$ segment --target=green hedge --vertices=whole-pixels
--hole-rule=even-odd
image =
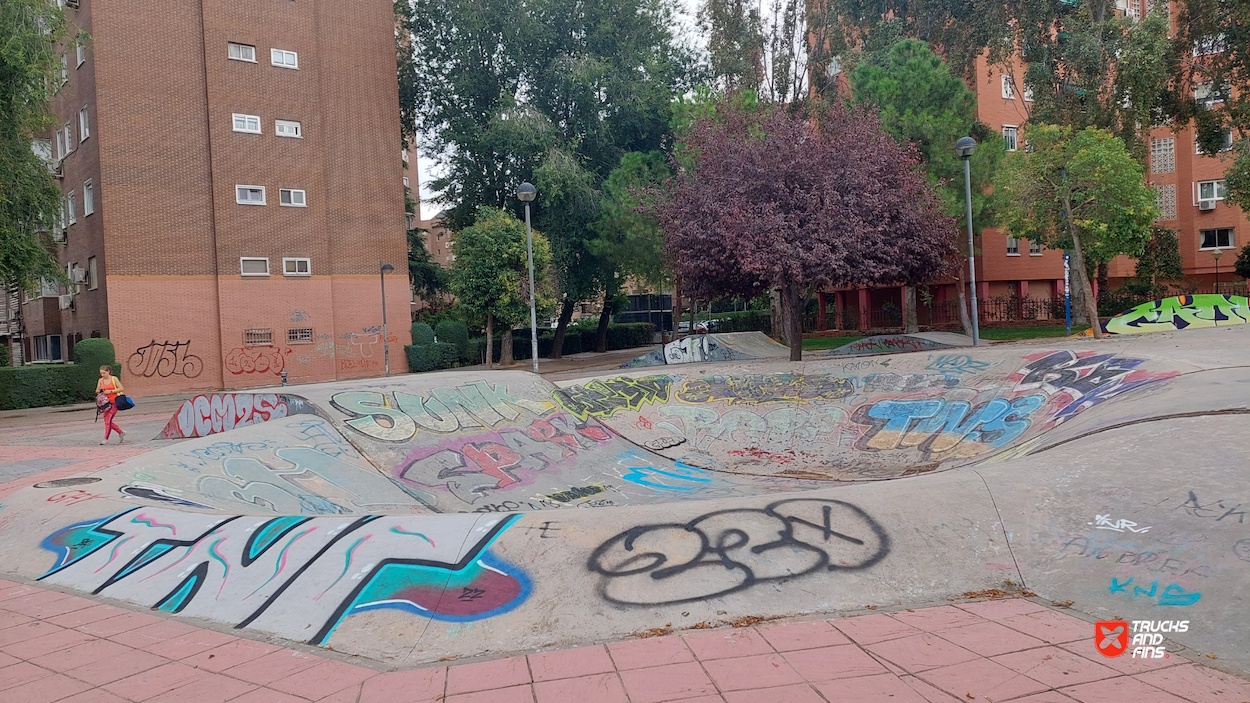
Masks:
[[[435,331],[427,324],[419,321],[411,326],[412,345],[423,346],[433,344],[435,340]]]
[[[460,351],[457,345],[441,342],[424,345],[406,345],[404,349],[408,360],[409,370],[413,372],[423,372],[450,368],[454,367],[460,358]]]
[[[654,334],[654,325],[650,323],[634,323],[620,324],[612,323],[608,325],[607,350],[629,349],[651,344]],[[561,355],[595,351],[596,328],[592,326],[568,326]],[[528,329],[513,330],[513,352],[515,360],[527,360],[531,358],[530,333]],[[539,333],[539,358],[549,358],[554,342],[554,330],[542,329]],[[485,363],[485,338],[475,338],[469,341],[471,363]],[[502,335],[496,334],[494,341],[494,359],[501,359]]]
[[[115,360],[114,347],[108,339],[92,338],[79,341],[74,348],[75,364],[42,364],[0,368],[0,410],[20,409],[71,404],[93,400],[100,367],[107,364],[112,366],[116,375],[121,372]]]
[[[108,338],[89,338],[79,341],[74,347],[73,353],[75,366],[79,367],[85,389],[90,397],[94,397],[94,389],[99,378],[99,367],[106,365],[111,365],[114,375],[120,376],[121,370],[120,366],[116,361],[114,346]]]
[[[445,320],[438,323],[434,329],[435,336],[441,342],[455,345],[459,351],[460,360],[471,363],[477,363],[471,361],[471,355],[472,349],[469,343],[470,337],[467,326],[461,321]]]

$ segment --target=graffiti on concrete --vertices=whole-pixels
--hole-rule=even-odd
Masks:
[[[168,439],[199,437],[282,418],[295,414],[313,414],[316,410],[302,398],[273,394],[229,393],[214,393],[197,396],[184,402],[162,431],[161,437]]]
[[[961,381],[958,377],[945,374],[915,374],[878,373],[865,376],[863,380],[863,388],[865,392],[911,393],[930,389],[943,390],[955,388],[961,386]]]
[[[468,515],[361,517],[351,521],[335,518],[215,516],[156,509],[135,509],[110,517],[71,525],[48,536],[41,546],[56,555],[54,565],[40,580],[142,603],[158,610],[230,622],[238,628],[249,626],[320,646],[344,619],[356,613],[387,609],[431,619],[455,622],[473,621],[508,612],[526,600],[532,584],[523,570],[491,555],[490,545],[518,516],[485,517]]]
[[[284,349],[274,345],[250,346],[232,348],[225,356],[224,365],[226,371],[233,375],[254,374],[269,374],[280,375],[286,365],[286,356],[294,352],[289,348]]]
[[[1148,589],[1134,585],[1135,578],[1131,577],[1126,581],[1121,582],[1115,577],[1111,577],[1109,592],[1113,594],[1118,593],[1130,594],[1128,586],[1132,586],[1131,597],[1135,599],[1143,595],[1149,598],[1155,598],[1158,605],[1165,606],[1180,606],[1191,605],[1201,599],[1201,594],[1197,592],[1189,592],[1182,587],[1174,583],[1167,586],[1160,592],[1158,588],[1158,581],[1152,581]]]
[[[491,492],[522,483],[536,473],[558,466],[571,465],[583,450],[608,443],[611,435],[594,420],[580,421],[565,412],[534,420],[526,427],[503,428],[499,431],[449,439],[437,445],[416,448],[407,455],[396,471],[396,479],[420,487],[442,486],[465,503],[473,504]]]
[[[862,354],[914,351],[930,349],[946,348],[950,345],[937,342],[920,337],[906,336],[893,336],[879,335],[869,337],[852,342],[827,352],[830,355]]]
[[[878,451],[915,447],[927,456],[947,453],[958,449],[956,456],[973,456],[1005,445],[1021,437],[1031,424],[1028,418],[1045,402],[1041,395],[1030,395],[1011,400],[995,398],[974,407],[966,401],[937,398],[920,400],[884,400],[858,408],[852,417],[855,422],[869,426],[856,444],[856,448],[867,451]]]
[[[164,488],[157,486],[141,483],[136,483],[119,487],[119,492],[124,496],[171,505],[216,511],[216,507],[193,501],[174,495]]]
[[[1250,303],[1246,297],[1214,294],[1176,296],[1147,302],[1116,315],[1104,324],[1104,331],[1111,334],[1136,334],[1159,331],[1170,331],[1244,324],[1250,320]]]
[[[632,449],[618,455],[618,461],[626,467],[624,472],[620,474],[622,479],[639,486],[667,491],[689,492],[707,488],[715,482],[712,474],[700,467],[694,466],[681,459],[675,461],[673,466],[661,468],[647,465],[651,460],[641,452]]]
[[[158,343],[153,339],[149,344],[136,349],[127,359],[127,370],[133,375],[148,378],[155,376],[163,378],[178,375],[188,378],[196,378],[202,373],[203,363],[200,357],[189,353],[190,340],[183,342],[174,342],[166,341]]]
[[[436,433],[449,433],[465,429],[494,427],[504,422],[518,419],[524,411],[539,416],[552,408],[550,403],[515,397],[502,385],[496,385],[480,380],[458,386],[432,389],[428,397],[402,392],[353,391],[337,393],[330,400],[331,405],[349,417],[344,423],[356,432],[374,439],[389,442],[402,442],[411,439],[419,429]]]
[[[1086,524],[1093,526],[1097,529],[1119,532],[1144,533],[1150,530],[1150,526],[1141,527],[1135,522],[1124,519],[1112,520],[1110,514],[1106,515],[1096,515],[1095,522]]]
[[[408,502],[405,497],[394,484],[368,466],[347,461],[342,456],[333,456],[309,447],[283,447],[274,451],[277,460],[267,463],[251,456],[228,457],[221,461],[222,476],[205,475],[198,479],[196,487],[200,494],[225,504],[236,504],[249,509],[259,509],[282,514],[345,514]]]
[[[1232,550],[1233,554],[1240,560],[1250,562],[1250,539],[1241,539],[1234,544]]]
[[[930,355],[927,370],[956,374],[976,374],[986,371],[990,366],[989,362],[976,359],[966,354],[944,354],[940,355]]]
[[[638,410],[643,404],[667,402],[674,378],[666,375],[658,375],[635,378],[620,377],[606,380],[594,380],[584,385],[557,389],[553,393],[553,397],[560,406],[580,419],[586,419],[591,416],[604,418],[609,417],[621,410]]]
[[[865,511],[848,502],[824,499],[792,499],[776,501],[758,509],[730,509],[710,512],[685,523],[639,525],[617,535],[600,545],[588,559],[588,570],[601,576],[598,592],[605,601],[621,605],[657,605],[687,603],[727,595],[772,582],[783,582],[817,573],[863,570],[883,560],[890,551],[890,538],[884,529]]]
[[[1146,386],[1176,375],[1174,372],[1152,373],[1138,369],[1144,360],[1090,352],[1059,351],[1051,353],[1045,352],[1024,357],[1030,362],[1008,379],[1016,381],[1015,392],[1040,390],[1049,396],[1065,393],[1070,400],[1055,412],[1055,424],[1062,423],[1085,409],[1126,392]]]
[[[1194,491],[1189,491],[1187,499],[1176,508],[1182,509],[1189,515],[1193,517],[1214,519],[1214,521],[1219,522],[1227,518],[1236,518],[1237,524],[1243,524],[1248,511],[1242,508],[1242,502],[1229,500],[1229,505],[1225,505],[1224,499],[1219,499],[1202,503]]]
[[[786,402],[797,403],[840,400],[853,394],[855,390],[854,382],[849,379],[825,375],[783,374],[764,375],[714,376],[685,382],[676,395],[680,400],[690,403],[704,403],[724,401],[730,404],[760,404],[774,402]]]
[[[761,415],[749,409],[736,408],[720,412],[710,408],[695,406],[667,406],[658,410],[666,419],[655,424],[657,428],[681,435],[693,443],[697,450],[705,452],[717,447],[741,447],[777,450],[801,447],[820,438],[824,442],[836,443],[840,424],[848,416],[842,408],[831,406],[816,406],[809,410],[793,407],[776,408]]]

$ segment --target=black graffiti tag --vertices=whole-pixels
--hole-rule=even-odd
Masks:
[[[882,560],[890,551],[890,538],[884,529],[862,509],[844,501],[821,499],[792,499],[777,501],[761,509],[733,509],[710,512],[686,523],[640,525],[617,535],[600,545],[588,559],[587,569],[602,576],[598,592],[606,601],[620,605],[654,605],[686,603],[728,595],[763,583],[797,578],[820,572],[866,569]]]
[[[202,371],[203,364],[200,358],[189,353],[190,340],[183,342],[166,342],[158,343],[153,340],[149,344],[137,349],[127,360],[127,369],[134,375],[147,378],[154,376],[165,377],[180,375],[190,378],[197,378]]]

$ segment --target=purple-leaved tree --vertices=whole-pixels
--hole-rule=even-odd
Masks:
[[[813,291],[851,285],[913,285],[943,275],[956,258],[949,234],[955,224],[941,213],[940,202],[916,167],[917,155],[884,133],[874,112],[837,103],[822,105],[816,116],[779,107],[754,107],[735,99],[721,100],[713,114],[697,121],[683,139],[674,161],[676,173],[653,206],[664,232],[669,255],[690,296],[709,300],[729,295],[755,296],[775,289],[781,292],[791,361],[802,360],[802,311]]]

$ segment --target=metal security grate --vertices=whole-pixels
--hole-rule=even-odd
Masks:
[[[273,334],[271,329],[249,329],[244,331],[244,346],[273,345]]]

